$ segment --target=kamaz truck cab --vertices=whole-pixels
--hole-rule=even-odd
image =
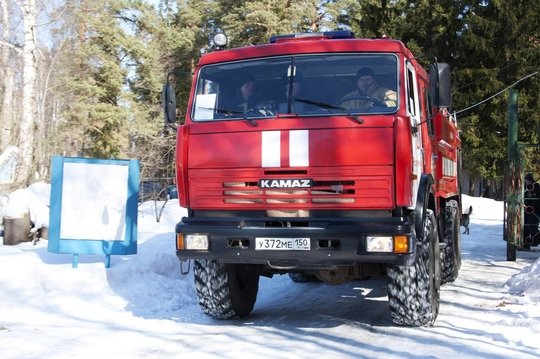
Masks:
[[[176,225],[176,247],[179,260],[194,259],[195,286],[202,310],[212,317],[223,319],[246,316],[254,309],[260,275],[289,274],[294,281],[316,280],[335,284],[380,273],[387,275],[390,313],[394,322],[413,326],[432,325],[438,314],[440,284],[455,280],[460,264],[460,240],[459,223],[461,203],[459,181],[461,144],[455,119],[450,115],[450,74],[448,65],[434,62],[427,73],[401,41],[387,39],[356,39],[349,30],[311,34],[276,36],[267,44],[216,51],[202,56],[195,69],[185,122],[178,127],[176,155],[177,182],[181,207],[187,208],[189,214]],[[172,82],[163,87],[166,121],[175,122],[176,101]],[[360,81],[370,82],[371,90],[362,91]]]

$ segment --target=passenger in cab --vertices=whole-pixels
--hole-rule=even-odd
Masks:
[[[340,106],[350,109],[356,109],[367,110],[373,107],[397,107],[397,92],[382,86],[379,86],[375,79],[374,71],[367,67],[362,67],[355,76],[357,89],[344,96],[340,101]]]

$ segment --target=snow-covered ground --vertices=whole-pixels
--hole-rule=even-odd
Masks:
[[[112,257],[110,269],[104,268],[104,257],[81,254],[78,268],[72,269],[72,256],[48,253],[46,240],[34,245],[26,243],[15,246],[0,246],[0,358],[11,358],[310,358],[538,358],[540,348],[540,252],[518,252],[517,262],[506,262],[505,243],[502,239],[502,203],[487,199],[464,197],[464,208],[473,205],[470,234],[462,237],[463,264],[458,280],[442,288],[440,313],[434,327],[414,328],[394,326],[389,317],[385,278],[351,282],[337,286],[315,283],[294,283],[286,276],[277,276],[272,279],[261,278],[259,297],[252,315],[241,320],[219,321],[208,318],[199,309],[192,282],[192,273],[183,275],[175,253],[173,226],[184,213],[175,200],[168,202],[160,222],[155,221],[154,203],[148,201],[139,207],[139,246],[137,255]]]

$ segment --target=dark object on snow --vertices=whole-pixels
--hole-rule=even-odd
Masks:
[[[166,189],[167,194],[167,198],[170,199],[178,199],[178,191],[176,185],[171,185],[167,186],[167,191]]]
[[[48,240],[48,227],[41,227],[41,228],[34,232],[33,233],[32,237],[33,239],[32,241],[35,246],[41,239]]]
[[[41,239],[48,240],[48,234],[49,230],[48,227],[41,227],[37,232],[37,237]]]
[[[470,216],[474,207],[470,206],[468,211],[467,212],[462,214],[460,222],[460,225],[464,227],[465,229],[463,233],[469,235],[469,228],[470,220]]]
[[[16,245],[23,242],[27,242],[32,241],[33,238],[30,231],[31,227],[31,224],[28,213],[21,217],[4,217],[4,245]]]

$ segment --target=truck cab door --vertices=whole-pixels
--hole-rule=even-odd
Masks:
[[[411,131],[412,157],[413,177],[412,184],[413,204],[412,208],[416,207],[416,202],[419,183],[423,169],[423,157],[422,138],[420,122],[421,122],[419,96],[417,78],[417,74],[415,69],[411,62],[406,60],[405,64],[406,97],[406,107],[408,116],[411,122]]]

